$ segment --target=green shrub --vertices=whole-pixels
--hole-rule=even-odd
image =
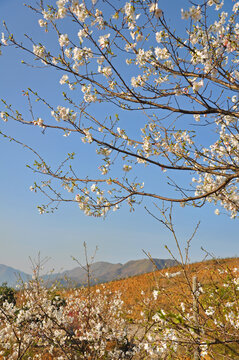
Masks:
[[[13,288],[9,287],[8,287],[6,282],[4,282],[0,287],[0,306],[6,301],[15,305],[16,304],[16,300],[15,298],[16,292]]]

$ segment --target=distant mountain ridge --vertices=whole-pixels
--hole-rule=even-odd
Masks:
[[[8,286],[15,287],[17,284],[19,280],[22,280],[24,282],[28,281],[31,277],[31,275],[11,267],[1,264],[0,265],[0,285],[3,283],[7,283]]]
[[[158,270],[168,267],[176,265],[176,261],[169,259],[152,259],[153,261],[146,259],[140,260],[131,260],[124,264],[119,263],[115,264],[101,261],[93,263],[90,267],[91,283],[94,284],[107,282],[142,274],[154,271],[157,267]],[[67,270],[61,273],[52,274],[42,276],[46,283],[51,283],[56,280],[66,287],[66,285],[81,286],[86,284],[87,278],[86,271],[80,267],[77,267],[71,270]],[[24,282],[31,278],[31,275],[7,266],[0,264],[0,286],[3,282],[7,282],[8,286],[15,287],[19,278],[21,278]]]
[[[97,262],[92,264],[90,268],[91,276],[91,284],[102,283],[120,279],[142,274],[154,271],[156,267],[160,270],[160,269],[176,265],[176,261],[169,259],[153,259],[154,265],[150,259],[144,259],[140,260],[131,260],[124,264],[118,263],[114,264],[107,262]],[[81,267],[77,267],[69,271],[64,271],[63,273],[55,274],[54,277],[63,284],[66,285],[68,281],[64,279],[69,279],[77,286],[86,284],[87,279],[87,275],[85,271]],[[51,276],[47,279],[51,280]]]

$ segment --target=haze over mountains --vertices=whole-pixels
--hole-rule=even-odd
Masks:
[[[119,264],[114,264],[107,262],[96,262],[91,265],[90,270],[92,284],[107,282],[114,280],[125,278],[150,272],[155,271],[155,266],[159,269],[176,265],[176,261],[169,259],[153,259],[155,265],[148,259],[143,259],[141,260],[132,260],[124,264],[118,263]],[[51,283],[56,280],[66,287],[67,285],[80,286],[86,284],[87,278],[87,274],[85,270],[80,267],[76,267],[76,268],[59,273],[54,274],[44,275],[43,278],[47,283]],[[25,282],[31,279],[31,275],[8,266],[0,264],[0,285],[6,281],[8,286],[15,287],[19,279]]]
[[[16,286],[17,283],[19,279],[22,279],[23,282],[25,282],[32,277],[28,274],[26,274],[26,273],[11,267],[1,264],[0,265],[0,285],[3,283],[7,283],[8,286]]]

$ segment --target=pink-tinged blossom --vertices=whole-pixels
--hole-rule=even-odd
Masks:
[[[110,33],[107,34],[99,37],[98,42],[100,46],[101,50],[102,49],[106,48],[109,44],[109,40],[108,40],[110,36]]]

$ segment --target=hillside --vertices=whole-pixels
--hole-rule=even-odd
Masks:
[[[127,308],[133,309],[132,315],[137,318],[141,311],[145,296],[150,296],[155,289],[160,291],[159,302],[164,308],[169,308],[173,306],[173,304],[177,307],[182,302],[191,302],[190,288],[192,285],[192,279],[196,276],[199,283],[202,284],[221,284],[225,278],[231,271],[233,274],[233,269],[239,269],[239,258],[216,259],[190,264],[185,267],[186,277],[181,266],[174,266],[169,269],[165,269],[135,276],[130,278],[110,282],[104,285],[113,291],[121,291],[123,299]],[[228,274],[224,271],[228,269]]]

